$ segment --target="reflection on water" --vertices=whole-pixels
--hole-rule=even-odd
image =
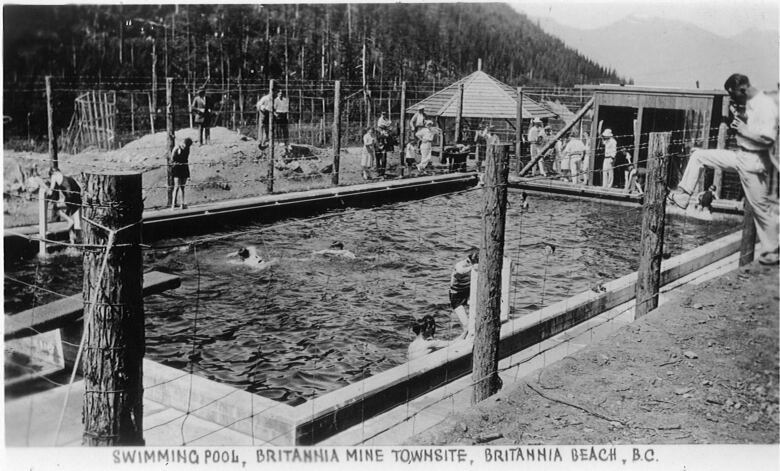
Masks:
[[[417,202],[339,214],[327,219],[289,221],[270,225],[263,231],[176,249],[146,250],[145,269],[166,271],[182,277],[182,288],[146,298],[147,353],[150,358],[274,399],[294,404],[405,362],[406,347],[413,337],[408,329],[413,317],[434,314],[442,338],[456,337],[461,328],[450,316],[447,289],[451,266],[479,241],[481,193],[476,190]],[[521,213],[518,193],[510,192],[505,250],[514,262],[511,290],[512,316],[519,316],[637,269],[640,209],[597,202],[574,201],[551,197],[531,197],[531,209]],[[10,276],[70,295],[81,288],[81,259],[57,256],[45,262],[30,261],[5,268]],[[667,226],[666,251],[672,256],[728,233],[736,223],[693,221],[671,218]],[[5,279],[5,310],[15,312],[57,297],[33,290]],[[265,258],[278,258],[280,263],[262,272],[228,263],[226,255],[240,245],[255,245]],[[358,259],[312,256],[312,252],[326,248],[337,239]],[[158,241],[158,248],[189,240]],[[545,250],[545,243],[557,247],[553,254]],[[264,226],[256,224],[241,229],[256,230]]]

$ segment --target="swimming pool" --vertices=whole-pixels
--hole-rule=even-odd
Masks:
[[[329,218],[295,220],[272,224],[252,223],[203,238],[162,240],[156,243],[157,249],[145,251],[145,269],[175,273],[183,279],[179,289],[146,298],[147,355],[154,360],[293,405],[402,363],[412,336],[408,328],[413,318],[429,313],[436,317],[440,338],[452,338],[461,332],[457,321],[451,320],[447,289],[452,265],[479,242],[481,191],[475,190],[364,210],[336,212]],[[519,316],[637,269],[641,208],[552,197],[531,197],[528,212],[519,208],[519,192],[509,192],[505,252],[514,262],[510,291],[513,316]],[[81,258],[58,256],[46,261],[6,262],[6,273],[68,295],[81,288]],[[666,251],[675,255],[735,230],[737,221],[708,222],[670,218],[667,224]],[[279,260],[273,268],[261,272],[228,263],[227,254],[242,245],[254,245],[263,256]],[[47,297],[5,280],[6,311],[17,311],[47,301]],[[314,251],[327,248],[336,239],[357,256],[356,260],[311,255]],[[554,254],[544,247],[554,245]]]

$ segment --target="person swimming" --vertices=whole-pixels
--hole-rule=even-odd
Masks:
[[[413,332],[416,336],[410,344],[408,348],[408,358],[410,361],[416,359],[440,349],[448,346],[453,342],[433,339],[436,329],[436,324],[432,315],[426,315],[414,321],[411,327]]]
[[[338,256],[351,259],[355,259],[356,258],[355,254],[348,250],[344,250],[344,246],[342,242],[337,241],[332,243],[328,249],[321,250],[313,252],[314,255],[333,256]]]
[[[253,246],[244,246],[234,252],[229,253],[226,257],[231,258],[235,257],[238,258],[237,264],[238,263],[249,266],[257,270],[262,270],[268,268],[276,263],[276,259],[265,260],[258,254],[256,248]]]

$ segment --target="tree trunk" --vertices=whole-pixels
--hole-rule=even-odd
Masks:
[[[339,184],[340,156],[341,132],[340,92],[341,82],[337,80],[334,84],[334,110],[332,136],[333,156],[332,182],[335,187]]]
[[[144,445],[143,432],[143,378],[142,363],[145,347],[144,317],[142,287],[141,223],[143,204],[141,198],[142,181],[141,174],[104,175],[87,173],[84,188],[84,214],[87,219],[113,230],[123,228],[112,237],[103,229],[91,224],[84,225],[84,243],[90,246],[111,246],[107,253],[103,250],[85,250],[83,257],[84,337],[85,345],[82,365],[85,389],[82,418],[84,424],[83,445],[92,446]]]
[[[50,163],[50,167],[53,171],[58,169],[58,149],[57,138],[54,126],[54,111],[52,90],[51,81],[51,76],[46,76],[45,79],[46,97],[47,107],[48,141]]]
[[[166,170],[167,178],[167,208],[172,205],[173,184],[174,186],[172,171],[172,154],[175,144],[173,90],[173,78],[166,78],[166,120],[167,142]]]
[[[498,351],[500,331],[501,277],[504,249],[509,163],[508,145],[499,144],[497,137],[491,136],[488,140],[488,147],[483,195],[482,224],[477,286],[478,286],[474,339],[472,381],[474,383],[471,404],[475,404],[498,392],[501,383],[498,373]]]

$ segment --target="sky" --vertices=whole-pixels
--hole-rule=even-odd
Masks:
[[[714,0],[704,1],[700,0],[654,1],[601,1],[597,2],[577,0],[524,0],[507,2],[515,9],[533,17],[549,17],[561,24],[586,29],[605,26],[631,16],[650,17],[659,17],[688,22],[721,36],[730,37],[750,28],[778,31],[778,1],[756,0]]]

